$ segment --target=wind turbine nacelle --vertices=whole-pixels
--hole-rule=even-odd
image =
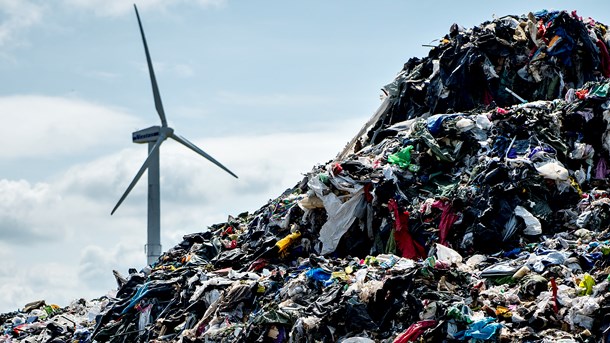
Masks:
[[[155,142],[158,140],[161,130],[161,126],[153,126],[148,128],[137,131],[132,133],[132,141],[135,143],[144,143]]]

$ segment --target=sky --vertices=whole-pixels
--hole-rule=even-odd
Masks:
[[[342,0],[330,1],[137,0],[169,125],[236,173],[237,179],[170,139],[161,146],[161,222],[163,251],[179,243],[185,234],[196,232],[245,211],[254,211],[297,183],[314,165],[332,160],[380,105],[380,88],[391,81],[410,57],[425,57],[431,44],[446,34],[453,22],[468,28],[507,14],[521,14],[542,9],[578,10],[579,15],[610,24],[610,2],[602,1],[381,1]],[[123,0],[0,0],[0,113],[2,124],[0,143],[0,313],[17,310],[30,301],[42,300],[63,306],[78,298],[92,299],[110,293],[116,286],[111,270],[127,273],[129,267],[140,269],[146,264],[146,179],[145,175],[114,215],[109,214],[146,157],[146,146],[131,143],[131,132],[160,123],[154,104],[141,40],[132,4]]]

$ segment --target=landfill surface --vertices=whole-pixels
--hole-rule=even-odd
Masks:
[[[520,16],[505,16],[467,30],[454,24],[426,58],[410,58],[393,82],[383,88],[385,97],[378,111],[335,160],[314,167],[298,184],[253,213],[244,213],[185,237],[182,242],[162,255],[154,265],[122,275],[115,271],[117,293],[90,300],[80,299],[63,308],[38,300],[17,312],[0,314],[0,342],[408,342],[609,342],[610,206],[608,182],[610,151],[610,35],[605,24],[565,11],[542,11]]]

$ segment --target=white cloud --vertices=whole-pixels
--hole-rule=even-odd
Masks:
[[[2,117],[3,133],[0,137],[0,146],[11,148],[0,149],[0,158],[11,159],[34,157],[50,158],[57,156],[73,155],[85,152],[94,147],[112,145],[125,141],[124,137],[129,137],[130,130],[138,126],[140,120],[120,110],[107,108],[81,100],[75,99],[30,95],[26,96],[14,96],[0,97],[0,110]]]
[[[47,202],[49,199],[49,188],[47,184],[41,183],[32,186],[27,181],[23,180],[16,181],[0,180],[0,204],[7,206],[13,206],[23,208],[28,208],[32,207],[32,204],[39,204]]]
[[[89,288],[100,289],[100,285],[106,286],[107,290],[116,288],[115,281],[112,276],[112,271],[118,267],[123,267],[123,275],[128,267],[137,267],[141,265],[142,257],[142,250],[137,248],[137,245],[128,246],[123,244],[118,244],[112,249],[105,249],[96,245],[91,245],[87,246],[81,251],[78,270],[78,277],[81,282]],[[71,296],[77,296],[76,294]]]
[[[28,182],[24,180],[15,181],[5,180],[0,180],[0,241],[8,242],[18,245],[33,245],[54,240],[54,233],[49,231],[49,228],[45,222],[40,220],[41,212],[48,212],[44,209],[51,207],[59,201],[59,197],[51,193],[49,185],[44,183],[39,183],[32,185]]]
[[[41,21],[43,14],[43,8],[31,1],[25,0],[0,0],[0,15],[3,19],[0,25],[0,47],[4,46],[8,43],[14,43],[18,44],[18,38],[21,32],[37,24]]]
[[[113,266],[108,260],[119,256],[112,252],[101,254],[90,253],[95,250],[99,251],[98,247],[87,247],[79,261],[81,266],[66,263],[48,262],[53,259],[50,257],[25,266],[21,260],[19,263],[5,262],[0,272],[0,312],[8,312],[21,309],[29,302],[40,300],[44,300],[49,304],[57,304],[61,306],[66,306],[72,301],[80,298],[89,299],[97,298],[112,292],[117,287],[112,274],[112,269],[107,269],[104,276],[100,273],[102,268]],[[91,256],[96,258],[103,257],[103,260],[90,261]]]
[[[133,2],[121,0],[64,0],[64,3],[69,6],[72,6],[93,12],[97,15],[102,16],[118,16],[133,12]],[[170,7],[175,6],[182,3],[187,4],[191,3],[204,8],[208,8],[212,7],[216,8],[225,6],[228,0],[136,0],[135,2],[138,7],[139,11],[152,10],[158,10],[163,11]]]
[[[71,166],[57,182],[57,187],[60,192],[98,200],[118,198],[117,192],[126,185],[126,180],[131,180],[146,157],[146,145],[138,145],[140,149],[136,148],[124,149],[113,154],[99,158],[95,160],[84,163]]]

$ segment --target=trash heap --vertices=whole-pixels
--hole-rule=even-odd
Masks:
[[[361,342],[610,342],[610,201],[608,180],[610,152],[610,62],[606,26],[573,13],[541,11],[532,15],[503,17],[466,31],[455,25],[425,59],[410,59],[394,82],[384,88],[388,95],[376,115],[336,159],[314,168],[298,184],[253,213],[244,213],[185,237],[182,242],[162,255],[156,264],[124,276],[115,271],[118,287],[116,294],[89,301],[81,299],[62,309],[41,302],[29,304],[20,312],[0,315],[4,332],[0,342]]]
[[[380,123],[391,124],[430,113],[446,113],[472,110],[480,106],[495,105],[505,107],[524,101],[561,99],[567,89],[578,89],[587,82],[610,76],[610,56],[608,52],[609,37],[606,26],[591,19],[584,19],[577,16],[576,12],[543,11],[520,17],[506,16],[480,25],[469,30],[464,29],[455,24],[451,28],[449,34],[442,38],[439,45],[433,47],[426,59],[411,58],[393,82],[382,90],[393,99],[384,121]]]

